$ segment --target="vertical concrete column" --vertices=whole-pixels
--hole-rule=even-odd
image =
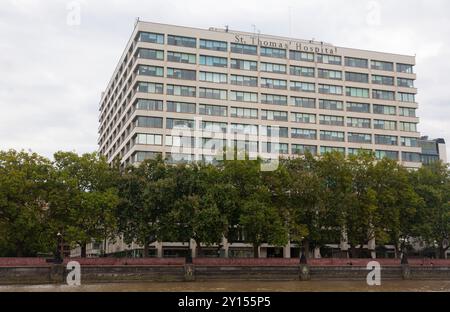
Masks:
[[[190,242],[191,250],[191,254],[192,258],[196,258],[197,245],[194,239],[191,239]]]
[[[224,252],[224,257],[227,258],[229,257],[229,248],[230,244],[228,242],[227,238],[223,237],[222,240],[222,246],[223,246],[222,248]]]
[[[160,258],[164,257],[163,256],[163,242],[159,242],[158,240],[155,244],[156,249],[157,253],[157,257]]]
[[[347,232],[345,228],[346,227],[344,227],[341,234],[340,248],[341,252],[346,253],[348,259],[348,253],[349,248]]]
[[[283,257],[286,258],[291,258],[291,244],[289,241],[286,246],[283,247]]]
[[[376,241],[374,237],[373,239],[369,240],[368,245],[368,249],[370,252],[371,257],[372,259],[376,259]]]
[[[316,247],[314,250],[314,257],[315,259],[319,259],[321,258],[320,247]]]

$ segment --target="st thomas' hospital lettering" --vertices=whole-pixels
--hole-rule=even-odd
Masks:
[[[294,50],[306,52],[321,53],[333,55],[333,54],[337,54],[337,48],[335,47],[320,45],[319,46],[315,45],[314,46],[303,44],[305,43],[289,41],[285,42],[279,42],[266,40],[259,38],[254,37],[250,37],[249,36],[250,40],[245,40],[243,36],[237,35],[236,34],[235,39],[236,43],[256,45],[263,47],[277,48],[290,50]]]

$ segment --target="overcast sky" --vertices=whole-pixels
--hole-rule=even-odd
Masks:
[[[417,81],[420,123],[419,130],[424,135],[446,138],[450,142],[450,2],[446,0],[391,0],[371,1],[361,0],[257,1],[237,0],[218,1],[208,0],[197,1],[88,0],[73,1],[55,0],[0,0],[0,150],[12,148],[35,151],[49,157],[57,150],[67,150],[81,153],[95,151],[97,147],[98,125],[98,109],[101,92],[105,89],[133,29],[135,19],[203,28],[228,26],[234,30],[253,31],[253,25],[263,33],[305,39],[314,39],[340,46],[404,54],[417,56]],[[450,144],[446,145],[450,156]]]

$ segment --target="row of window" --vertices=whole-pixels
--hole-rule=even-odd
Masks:
[[[262,56],[285,59],[289,56],[290,59],[294,60],[323,63],[327,64],[342,65],[342,57],[335,55],[317,54],[315,58],[313,53],[305,52],[269,47],[260,47],[260,55]],[[167,35],[167,44],[170,45],[192,48],[197,48],[197,39],[192,37],[188,37],[172,35]],[[224,41],[201,39],[199,41],[199,48],[201,49],[228,52],[228,43]],[[250,45],[238,43],[230,43],[230,52],[252,55],[257,55],[258,47],[254,45]],[[138,40],[140,41],[160,44],[164,44],[164,34],[151,33],[145,32],[140,32]],[[369,68],[369,60],[361,58],[349,57],[344,57],[344,62],[345,66],[361,68]],[[370,60],[370,66],[372,69],[388,71],[393,71],[394,67],[394,63],[374,60]],[[399,72],[406,73],[413,73],[413,65],[407,64],[402,64],[398,63],[395,69]]]
[[[331,126],[349,127],[353,128],[372,129],[382,130],[410,132],[417,132],[417,123],[403,122],[373,119],[375,120],[349,117],[346,118],[347,123],[345,125],[345,118],[341,116],[325,115],[321,115],[317,118],[317,114],[299,113],[290,113],[290,120],[288,112],[268,110],[261,110],[261,119],[264,120],[291,122],[303,124],[317,124]],[[229,109],[231,117],[258,119],[258,112],[253,109],[233,107]],[[136,126],[154,128],[163,128],[162,117],[139,117]],[[176,112],[191,113],[195,110],[195,106],[191,106],[187,103],[180,103],[168,102],[168,110]],[[210,105],[205,105],[201,104],[199,111],[208,114],[226,114],[226,110],[218,108],[213,109]],[[194,120],[167,118],[167,120],[178,120],[183,122],[183,127],[194,128]],[[226,122],[222,122],[223,127],[220,128],[226,131]],[[173,125],[167,123],[166,128],[172,129]]]
[[[200,55],[199,60],[200,65],[226,68],[228,65],[228,59],[223,57]],[[168,61],[192,64],[196,64],[196,55],[187,53],[175,52],[169,51],[167,57]],[[231,59],[230,64],[230,68],[253,71],[258,71],[258,62],[238,59]],[[288,66],[283,64],[260,62],[260,71],[267,72],[285,74],[287,73]],[[342,71],[336,70],[317,68],[317,78],[337,80],[343,80],[344,76]],[[289,68],[290,75],[308,77],[315,77],[315,67],[307,67],[290,65]],[[139,57],[148,59],[163,60],[164,58],[163,51],[143,49],[139,50]],[[369,83],[369,74],[349,72],[345,72],[345,80],[354,82]],[[374,84],[394,86],[395,79],[391,76],[373,75],[371,77],[371,82]],[[397,85],[400,87],[405,87],[414,88],[414,80],[405,78],[397,78]]]
[[[196,103],[190,103],[167,101],[167,111],[173,112],[196,113]],[[203,115],[227,116],[227,106],[215,105],[199,104],[199,113]],[[146,110],[163,111],[163,100],[151,100],[139,99],[136,104],[137,109]],[[341,101],[319,99],[319,109],[343,111],[344,107],[344,103]],[[316,108],[316,99],[300,98],[293,97],[290,101],[292,106],[308,108]],[[397,115],[397,108],[394,106],[390,106],[373,104],[372,113],[382,115]],[[370,113],[370,104],[347,102],[347,111],[354,112],[359,112]],[[416,109],[404,107],[398,107],[399,116],[408,117],[416,117]],[[274,104],[277,100],[277,105],[281,105],[280,103],[282,102],[287,104],[287,99],[283,99],[283,101],[275,95],[266,95],[264,97],[264,103]],[[349,120],[357,120],[359,125],[361,121],[368,124],[370,129],[370,119],[346,117]],[[258,109],[254,108],[248,109],[255,112],[256,112],[255,118],[257,118]],[[181,107],[180,110],[176,110],[172,107],[176,104]],[[184,107],[189,107],[189,109],[181,109]],[[220,114],[212,114],[215,112],[220,112]],[[207,95],[207,91],[205,91],[205,95]],[[207,106],[208,110],[204,110]],[[273,96],[277,97],[274,100]]]
[[[366,98],[370,98],[370,89],[351,87],[346,87],[331,85],[317,84],[317,92],[321,94],[343,95],[345,88],[345,95],[349,97]],[[380,90],[372,89],[372,98],[382,100],[415,103],[415,94],[409,93]],[[196,86],[191,86],[175,85],[167,84],[166,94],[193,97],[197,97]],[[199,86],[199,97],[211,98],[213,99],[228,100],[227,96],[228,90],[222,89],[203,88]],[[249,102],[258,102],[258,93],[253,92],[235,91],[229,91],[229,100]],[[138,82],[137,89],[138,92],[163,94],[163,84],[157,83]],[[296,81],[290,81],[290,91],[316,93],[316,84]],[[282,81],[274,79],[262,78],[261,81],[262,87],[277,89],[286,89],[287,87]],[[183,77],[190,78],[195,77],[195,71],[183,71],[168,69],[168,77]],[[200,75],[207,79],[208,73],[204,73]],[[236,81],[244,77],[235,76]],[[212,79],[222,79],[220,76],[215,78]],[[251,81],[245,80],[249,83]]]

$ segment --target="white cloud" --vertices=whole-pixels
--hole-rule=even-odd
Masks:
[[[80,26],[67,26],[67,4],[74,1],[48,0],[4,0],[0,8],[0,119],[0,148],[32,149],[49,156],[56,150],[92,151],[97,149],[98,105],[101,92],[107,84],[131,32],[136,17],[151,21],[204,28],[229,26],[233,29],[251,31],[253,23],[263,33],[326,41],[336,45],[413,55],[417,54],[417,81],[421,132],[432,137],[444,137],[448,139],[450,156],[450,107],[449,103],[450,95],[450,21],[447,13],[450,9],[450,3],[444,0],[380,1],[343,0],[289,1],[244,1],[240,0],[220,1],[117,0],[75,1],[81,4]]]

